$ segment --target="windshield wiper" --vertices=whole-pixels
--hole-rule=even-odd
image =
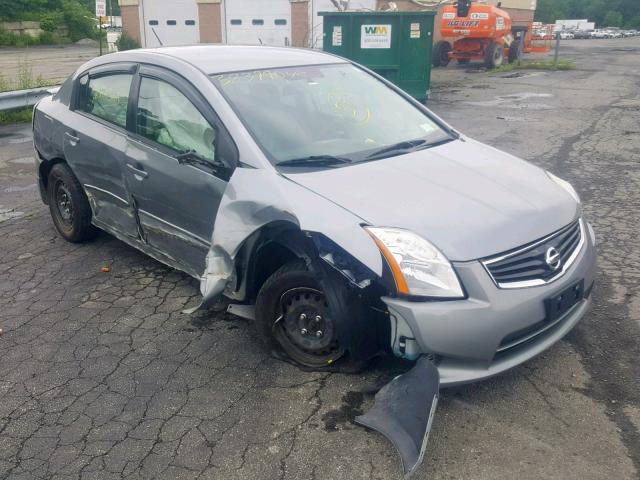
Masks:
[[[329,155],[313,155],[310,156],[285,160],[277,163],[276,166],[333,166],[343,164],[352,163],[351,159]]]
[[[407,153],[428,148],[434,147],[453,140],[450,136],[446,138],[429,143],[424,139],[419,139],[400,142],[377,150],[365,158],[366,161],[373,160]]]
[[[194,150],[187,150],[175,156],[179,164],[185,164],[194,166],[207,168],[211,170],[215,171],[220,168],[228,168],[227,164],[217,159],[210,160],[206,159],[199,154]]]

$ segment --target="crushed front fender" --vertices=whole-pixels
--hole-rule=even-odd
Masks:
[[[231,178],[222,198],[215,220],[210,250],[206,258],[206,267],[201,279],[200,287],[203,298],[201,306],[205,306],[222,293],[234,279],[234,260],[243,244],[259,229],[273,222],[286,222],[303,231],[320,232],[351,255],[378,277],[382,275],[382,259],[378,248],[361,226],[364,221],[352,213],[273,171],[248,168],[237,168]]]

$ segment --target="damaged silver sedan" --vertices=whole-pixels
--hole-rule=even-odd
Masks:
[[[53,97],[42,100],[35,108],[34,136],[40,192],[61,235],[72,243],[87,240],[100,228],[164,263],[200,279],[203,307],[225,298],[232,313],[252,319],[259,336],[274,353],[307,369],[333,369],[360,365],[383,351],[417,363],[413,370],[389,383],[376,396],[376,406],[358,421],[385,434],[399,449],[407,474],[420,463],[440,387],[489,378],[531,358],[561,339],[586,313],[595,276],[594,231],[582,216],[578,195],[568,183],[524,161],[463,136],[383,78],[344,59],[314,51],[262,47],[194,46],[125,52],[97,58],[82,66]]]

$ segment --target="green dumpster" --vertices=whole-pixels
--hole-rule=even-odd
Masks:
[[[413,97],[421,101],[426,100],[430,88],[432,44],[435,12],[420,11],[416,12],[319,12],[318,15],[323,16],[323,50],[349,59],[366,66],[395,84]]]

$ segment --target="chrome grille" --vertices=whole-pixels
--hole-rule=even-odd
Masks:
[[[546,284],[558,278],[571,266],[581,249],[584,242],[584,228],[581,220],[579,220],[540,240],[506,253],[481,261],[497,285],[502,288],[519,288]],[[556,250],[553,254],[560,264],[547,262],[551,248]]]

